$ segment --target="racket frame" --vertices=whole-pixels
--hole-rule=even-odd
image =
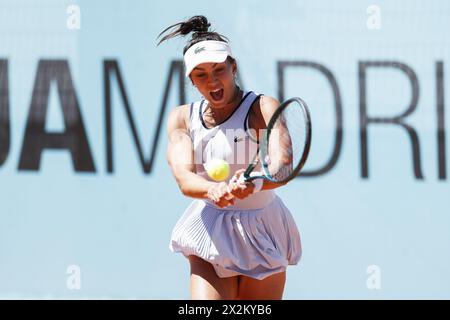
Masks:
[[[298,97],[293,97],[280,104],[272,116],[267,126],[267,134],[262,136],[262,141],[259,141],[258,145],[258,149],[251,162],[244,173],[243,172],[244,181],[249,182],[253,180],[261,178],[276,183],[285,183],[296,177],[306,162],[310,149],[312,132],[311,125],[311,119],[309,109],[305,101]],[[300,104],[306,124],[305,141],[305,147],[299,162],[290,175],[282,180],[277,180],[272,177],[269,172],[268,165],[264,160],[267,154],[267,142],[270,137],[270,132],[271,134],[274,125],[281,113],[294,101]],[[253,172],[254,169],[261,160],[263,172]]]

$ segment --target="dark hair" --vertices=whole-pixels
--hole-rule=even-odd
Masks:
[[[188,42],[184,48],[183,54],[193,45],[201,41],[210,40],[220,41],[228,43],[228,38],[218,33],[213,31],[209,31],[210,24],[205,16],[197,15],[192,17],[188,20],[183,22],[179,22],[175,24],[170,26],[164,30],[158,35],[157,39],[165,33],[169,31],[169,33],[163,36],[157,45],[164,41],[177,36],[185,36],[192,32],[193,32],[192,38]]]

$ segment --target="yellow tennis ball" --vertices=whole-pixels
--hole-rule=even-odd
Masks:
[[[230,167],[228,163],[224,160],[220,159],[212,159],[205,165],[206,171],[210,178],[216,181],[223,181],[228,178],[230,171]]]

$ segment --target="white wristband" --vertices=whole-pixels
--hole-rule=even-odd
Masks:
[[[264,180],[261,178],[259,178],[252,181],[252,182],[254,185],[255,186],[253,190],[253,193],[259,192],[262,188]]]

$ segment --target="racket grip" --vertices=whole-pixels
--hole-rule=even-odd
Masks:
[[[261,190],[263,183],[263,179],[261,178],[257,178],[250,181],[255,185],[253,192],[254,193],[258,192]],[[262,174],[262,172],[255,171],[250,173],[250,177],[256,177],[256,176],[260,177]],[[238,183],[243,184],[246,182],[247,182],[243,174],[239,177],[238,182]]]

